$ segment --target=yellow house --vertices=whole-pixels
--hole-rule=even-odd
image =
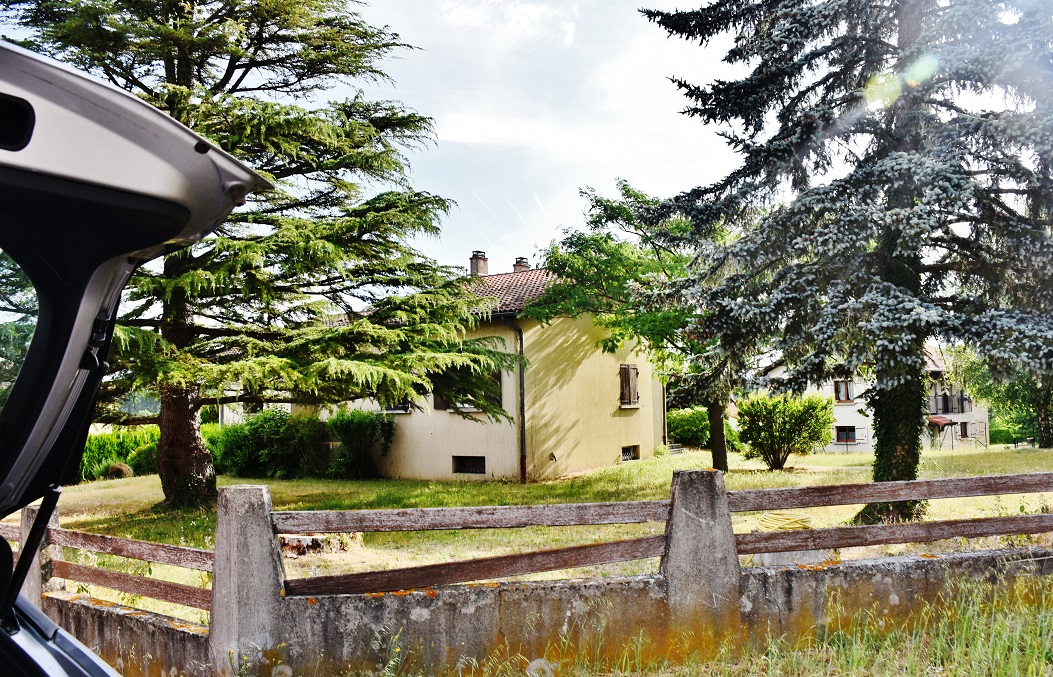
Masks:
[[[604,331],[592,325],[592,317],[560,318],[546,325],[520,316],[525,304],[541,295],[552,276],[544,269],[531,269],[525,259],[517,259],[513,272],[489,275],[484,252],[473,252],[471,270],[485,286],[487,295],[497,298],[496,310],[476,330],[477,335],[494,335],[502,337],[508,350],[520,352],[529,361],[527,368],[501,374],[502,406],[513,418],[513,422],[492,422],[479,415],[479,421],[467,420],[447,409],[446,403],[432,395],[423,410],[397,411],[396,434],[389,452],[378,460],[381,473],[388,477],[431,479],[510,479],[536,481],[650,456],[664,438],[664,393],[646,357],[627,347],[611,355],[596,346]]]

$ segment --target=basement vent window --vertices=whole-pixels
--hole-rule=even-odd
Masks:
[[[621,461],[626,462],[624,461],[639,460],[640,458],[640,449],[639,445],[633,445],[629,446],[623,446],[621,449]]]
[[[458,474],[486,474],[485,456],[453,456],[453,473]]]

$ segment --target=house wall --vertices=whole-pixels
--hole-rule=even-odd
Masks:
[[[533,482],[621,462],[623,447],[638,447],[639,458],[649,458],[663,441],[665,423],[664,391],[647,357],[626,346],[615,353],[605,353],[596,346],[606,333],[587,317],[557,319],[546,325],[525,318],[518,321],[524,333],[528,365],[525,371],[527,462],[527,477]],[[519,416],[519,379],[517,370],[502,373],[502,405],[514,421],[491,421],[480,413],[471,413],[467,419],[447,410],[436,410],[431,394],[418,403],[423,409],[392,413],[396,418],[396,432],[388,453],[376,460],[380,473],[387,478],[457,480],[521,479]],[[638,369],[639,407],[624,407],[620,403],[620,364],[635,364]],[[517,333],[501,322],[484,322],[467,336],[497,336],[503,339],[507,352],[519,351]],[[484,473],[455,472],[455,457],[483,458]],[[375,401],[363,400],[344,405],[371,411],[380,409]],[[312,407],[292,407],[293,412],[316,411],[325,419],[329,411]],[[237,412],[228,412],[227,421],[234,419]]]
[[[423,410],[396,414],[396,433],[389,453],[379,459],[378,467],[385,477],[448,480],[520,478],[520,464],[518,434],[515,423],[506,421],[494,422],[477,413],[469,414],[471,421],[447,410],[435,410],[433,397],[429,395],[423,403]],[[518,409],[518,377],[515,371],[502,373],[502,407],[514,417]],[[518,350],[517,337],[511,328],[497,323],[486,323],[469,335],[499,336],[504,339],[506,351]],[[454,472],[454,456],[484,457],[486,472],[482,474]]]
[[[868,384],[853,381],[850,392],[854,396],[851,402],[837,402],[834,385],[831,381],[811,390],[834,400],[834,411],[835,421],[832,427],[832,442],[823,449],[827,451],[842,452],[873,452],[873,422],[872,413],[867,406],[866,401],[858,396],[867,389]],[[837,442],[836,431],[838,427],[855,427],[856,442]]]
[[[559,318],[545,326],[534,320],[519,319],[524,334],[528,364],[525,371],[527,466],[528,480],[542,480],[621,462],[622,447],[638,447],[640,459],[653,455],[655,446],[662,443],[664,420],[662,389],[645,357],[626,347],[614,354],[603,353],[597,346],[605,331],[592,325],[591,316],[575,319]],[[389,454],[380,459],[379,469],[387,477],[427,479],[520,479],[519,406],[518,372],[513,371],[502,374],[502,404],[516,422],[493,422],[476,413],[477,423],[443,410],[435,410],[431,397],[424,401],[424,410],[396,415],[396,434]],[[620,367],[621,363],[637,365],[640,405],[632,409],[620,406]],[[473,334],[503,337],[508,351],[518,351],[517,335],[507,324],[483,323]],[[486,474],[454,473],[454,456],[480,456],[485,458]]]
[[[932,439],[933,428],[927,425],[923,432],[923,444],[940,448],[956,448],[979,444],[986,447],[989,443],[988,409],[974,400],[962,408],[961,390],[939,378],[932,378],[929,385],[928,414],[943,416],[951,420],[952,424],[941,429],[936,440]],[[854,400],[850,402],[837,402],[833,382],[809,390],[834,399],[834,441],[825,447],[825,451],[839,451],[870,452],[874,451],[873,422],[872,412],[860,395],[869,387],[869,383],[853,382]],[[836,442],[836,429],[840,426],[855,427],[856,443]],[[941,396],[946,391],[952,406],[946,411]],[[962,435],[961,425],[964,421],[968,426],[968,435]]]
[[[646,357],[626,347],[612,354],[599,351],[597,344],[605,335],[605,331],[593,325],[591,316],[574,318],[559,318],[545,326],[533,320],[521,320],[530,367],[526,370],[527,466],[529,480],[541,480],[621,462],[623,447],[638,446],[640,459],[652,456],[656,445],[662,442],[663,392]],[[638,383],[640,402],[637,408],[625,408],[620,405],[620,381],[619,368],[621,364],[635,364],[639,370]]]

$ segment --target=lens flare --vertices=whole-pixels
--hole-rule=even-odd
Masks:
[[[888,106],[897,100],[902,94],[905,88],[913,88],[932,78],[938,70],[939,64],[938,58],[934,55],[929,54],[921,57],[908,66],[902,73],[886,73],[873,76],[868,83],[864,91],[864,97],[869,107],[874,107],[880,105]]]

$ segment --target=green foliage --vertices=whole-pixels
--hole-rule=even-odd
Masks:
[[[709,440],[710,428],[707,409],[703,407],[693,407],[684,409],[675,409],[667,412],[667,429],[671,441],[692,447],[700,448],[705,446]]]
[[[1043,439],[1042,420],[1049,420],[1053,401],[1053,380],[1046,374],[1030,371],[1009,360],[980,357],[975,351],[963,346],[953,346],[946,350],[949,360],[949,377],[971,393],[975,399],[985,403],[989,408],[991,416],[991,443],[1011,443],[1031,438],[1039,441],[1040,446],[1053,448],[1053,434]]]
[[[673,80],[688,100],[686,113],[719,129],[739,158],[721,178],[662,202],[654,218],[682,215],[691,221],[691,238],[701,244],[682,290],[695,301],[723,355],[747,354],[767,344],[787,368],[772,388],[802,393],[808,385],[867,372],[873,378],[868,403],[874,413],[875,479],[910,479],[919,461],[925,340],[936,337],[968,343],[985,355],[1013,361],[1039,374],[1053,370],[1053,275],[1050,220],[1053,209],[1053,133],[1048,78],[1053,42],[1048,0],[1010,0],[994,3],[971,0],[734,0],[683,11],[645,10],[644,15],[671,35],[720,52],[735,76]],[[729,230],[739,236],[722,246],[714,230]]]
[[[395,418],[387,414],[357,410],[339,411],[325,422],[312,415],[291,415],[285,411],[269,409],[255,415],[244,423],[226,426],[222,430],[208,431],[218,472],[239,477],[286,479],[311,477],[318,478],[333,477],[350,479],[375,477],[374,458],[388,452],[395,432]],[[330,435],[341,443],[335,454],[330,451]]]
[[[131,279],[110,354],[111,372],[103,387],[98,419],[117,423],[129,418],[117,405],[130,390],[157,393],[166,426],[158,451],[173,475],[161,478],[169,499],[191,506],[215,501],[215,476],[193,476],[204,448],[196,438],[195,410],[207,404],[334,403],[369,397],[390,405],[435,390],[457,402],[478,391],[495,369],[510,369],[517,361],[491,340],[465,338],[486,303],[469,289],[459,269],[441,266],[420,254],[411,244],[416,237],[437,235],[449,201],[408,187],[405,153],[430,139],[432,120],[393,101],[369,101],[358,86],[385,77],[378,63],[394,50],[405,47],[390,29],[369,26],[346,0],[287,2],[205,0],[189,4],[154,0],[112,0],[103,6],[74,0],[2,0],[0,21],[28,35],[23,44],[76,65],[147,101],[272,180],[275,189],[253,197],[214,232],[190,248],[168,254],[161,265],[141,267]],[[444,381],[443,372],[462,367],[469,378]],[[479,408],[495,419],[507,414],[485,400]],[[327,92],[351,92],[349,100],[326,101]]]
[[[374,458],[379,455],[386,455],[395,435],[395,416],[388,414],[356,410],[342,410],[333,415],[327,422],[330,432],[340,441],[340,447],[333,460],[332,473],[335,477],[353,479],[374,477],[376,473]]]
[[[666,233],[683,231],[684,221],[675,218],[653,227],[647,226],[636,217],[639,210],[656,205],[658,201],[634,189],[626,181],[618,181],[620,200],[604,198],[591,189],[581,191],[589,203],[588,232],[568,229],[561,241],[551,243],[544,253],[544,267],[555,275],[556,281],[526,309],[524,314],[546,322],[558,316],[575,317],[584,313],[593,313],[595,323],[608,331],[600,343],[604,351],[613,352],[628,342],[637,341],[663,362],[677,362],[677,334],[688,321],[691,311],[685,306],[679,306],[651,297],[647,291],[684,277],[688,258],[680,248],[656,245],[656,230]]]
[[[724,421],[726,447],[729,452],[742,454],[746,454],[747,448],[740,438],[739,431],[731,425],[730,421],[726,419]]]
[[[225,427],[216,439],[216,463],[218,471],[241,477],[264,478],[285,478],[318,477],[325,474],[329,464],[326,426],[317,417],[302,415],[293,416],[284,411],[269,409],[255,415],[244,423]]]
[[[221,434],[223,429],[218,423],[202,423],[200,427],[200,433],[208,449],[215,455],[218,444],[217,440]]]
[[[157,443],[151,443],[140,447],[133,451],[128,458],[127,463],[132,469],[137,477],[138,476],[153,474],[157,474],[158,470],[157,461]]]
[[[739,438],[749,445],[744,454],[747,458],[760,458],[772,470],[782,469],[790,454],[806,455],[814,449],[829,444],[832,438],[831,430],[834,420],[832,399],[813,394],[800,397],[784,394],[772,395],[755,394],[738,401]]]
[[[87,438],[80,465],[79,479],[91,481],[105,477],[106,471],[111,464],[119,462],[126,463],[136,450],[151,445],[156,445],[159,439],[159,428],[153,424],[123,428],[115,428],[112,433],[90,434]]]

